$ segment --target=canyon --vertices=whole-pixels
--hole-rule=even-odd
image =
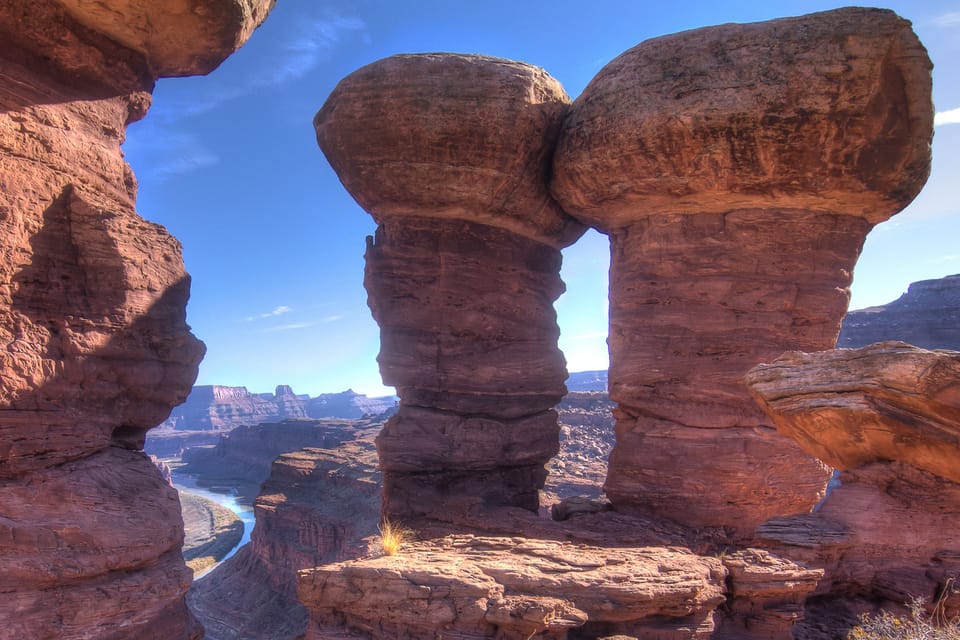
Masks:
[[[953,340],[956,277],[918,284],[887,307],[852,314],[842,335],[851,275],[867,232],[913,200],[929,174],[932,121],[930,61],[908,22],[885,10],[849,8],[755,24],[709,27],[645,41],[606,65],[575,101],[544,70],[526,63],[468,54],[402,54],[379,60],[343,78],[314,118],[318,144],[346,188],[378,225],[367,242],[364,286],[381,333],[379,367],[400,401],[334,393],[318,402],[282,385],[272,394],[253,394],[242,387],[198,386],[183,409],[204,350],[184,321],[189,285],[176,239],[135,213],[136,182],[120,151],[126,125],[145,116],[156,78],[208,72],[242,44],[272,8],[271,0],[204,0],[197,11],[130,0],[12,0],[0,6],[0,203],[5,282],[0,295],[0,602],[1,636],[13,638],[393,638],[707,638],[824,640],[843,637],[861,612],[900,607],[907,595],[941,600],[951,616],[960,610],[950,582],[960,571],[960,549],[948,534],[960,525],[960,353],[935,347]],[[181,550],[184,528],[178,495],[144,451],[148,431],[168,419],[155,454],[183,453],[187,471],[252,500],[258,521],[250,543],[193,587]],[[568,379],[553,303],[563,291],[560,254],[590,226],[608,235],[610,246],[610,374]],[[384,517],[413,531],[397,556],[385,553],[377,532]],[[846,350],[834,345],[885,338],[878,321],[922,345],[886,341]],[[936,309],[925,329],[909,323],[920,307]],[[334,409],[361,415],[311,418]]]

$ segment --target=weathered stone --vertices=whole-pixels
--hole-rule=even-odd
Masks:
[[[807,451],[832,466],[845,470],[858,468],[874,462],[897,460],[960,484],[960,352],[923,350],[901,342],[883,342],[859,349],[841,349],[816,353],[790,352],[770,364],[757,365],[746,377],[746,382],[760,406],[771,416],[779,431],[795,440]]]
[[[574,241],[585,228],[562,212],[546,191],[551,155],[557,131],[569,101],[559,84],[538,67],[480,56],[449,54],[397,55],[366,66],[341,81],[315,118],[318,142],[345,186],[380,225],[367,247],[365,284],[373,314],[381,328],[380,368],[385,383],[396,386],[402,403],[377,442],[385,477],[385,512],[396,517],[425,514],[446,517],[476,506],[512,505],[536,511],[545,476],[544,465],[556,452],[558,431],[553,407],[564,394],[565,362],[556,344],[559,333],[552,304],[564,289],[559,276],[560,248]]]
[[[210,40],[198,39],[185,55],[193,60],[188,67],[159,53],[159,47],[129,48],[120,33],[103,25],[103,15],[114,25],[137,23],[145,39],[165,29],[164,18],[191,8],[186,19],[208,16],[207,31],[220,19],[215,0],[197,3],[57,2],[53,0],[8,0],[0,4],[0,503],[4,507],[0,534],[0,615],[11,638],[199,638],[203,632],[187,612],[183,597],[191,579],[179,549],[184,532],[175,493],[144,454],[132,451],[143,447],[146,431],[167,417],[171,408],[184,399],[195,377],[204,346],[191,335],[184,319],[189,287],[178,244],[161,226],[139,219],[134,208],[136,182],[121,150],[126,125],[145,116],[158,68],[167,76],[200,71],[194,60],[204,56],[204,69],[232,52],[265,14],[215,30],[222,35],[233,31],[230,46],[203,53]]]
[[[829,472],[788,440],[777,437],[749,399],[740,379],[751,367],[792,348],[815,350],[833,347],[848,300],[852,270],[868,230],[909,204],[929,175],[931,127],[930,62],[908,23],[888,11],[852,8],[756,24],[711,27],[650,40],[621,55],[601,71],[572,106],[558,142],[550,190],[568,213],[610,235],[610,396],[619,403],[617,436],[605,490],[618,509],[648,509],[691,525],[728,525],[745,534],[767,517],[810,509],[822,496]]]
[[[839,599],[837,606],[844,608],[842,600],[855,595],[897,607],[917,596],[932,602],[948,588],[948,581],[960,574],[960,546],[954,534],[960,523],[960,352],[928,351],[899,342],[885,342],[854,350],[842,349],[810,354],[790,352],[773,363],[758,366],[747,375],[749,388],[783,433],[791,436],[807,450],[843,470],[839,482],[815,513],[767,523],[757,531],[760,538],[782,545],[783,552],[814,566],[824,567],[826,575],[818,594],[825,599]],[[960,596],[948,594],[945,605],[950,617],[960,609]]]
[[[544,638],[563,638],[570,628],[662,638],[707,638],[713,629],[713,611],[723,600],[725,570],[718,559],[700,557],[676,548],[603,548],[542,540],[453,536],[406,547],[401,555],[361,560],[300,571],[298,596],[310,610],[316,626],[339,621],[381,639],[404,635],[409,638],[436,638],[438,633],[480,637],[528,638],[535,633]],[[552,614],[557,616],[553,625],[547,624]]]

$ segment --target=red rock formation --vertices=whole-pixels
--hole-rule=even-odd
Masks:
[[[300,572],[299,597],[314,615],[307,638],[322,638],[323,624],[340,624],[359,629],[373,638],[435,638],[439,632],[455,637],[564,638],[570,629],[582,629],[588,638],[617,633],[660,638],[708,638],[714,629],[713,610],[724,601],[724,569],[719,559],[700,557],[678,549],[654,548],[603,548],[552,541],[511,538],[454,536],[412,546],[401,554],[325,566]]]
[[[842,470],[838,484],[815,514],[776,519],[761,526],[758,534],[794,557],[827,569],[818,596],[837,598],[864,597],[896,608],[915,596],[935,600],[947,586],[948,580],[960,576],[960,543],[955,534],[960,524],[960,352],[923,350],[903,343],[887,342],[856,350],[836,350],[810,354],[794,352],[752,370],[746,378],[752,392],[783,434],[793,437],[804,449]],[[955,594],[946,601],[949,616],[960,610],[960,595]]]
[[[0,494],[4,517],[0,523],[0,609],[7,633],[24,638],[187,638],[203,633],[186,612],[183,596],[190,581],[179,550],[183,534],[176,494],[141,451],[145,434],[186,397],[203,350],[183,320],[190,282],[183,269],[179,245],[162,227],[141,220],[134,210],[136,183],[120,149],[126,125],[146,114],[155,77],[206,71],[233,51],[264,16],[269,1],[210,0],[202,4],[219,28],[212,30],[198,12],[178,12],[171,2],[8,0],[0,4],[0,268]],[[159,31],[173,11],[178,25],[231,37],[169,42]],[[248,11],[229,25],[219,23],[219,13],[241,7]],[[135,29],[145,40],[127,38]],[[165,54],[176,48],[176,60]]]
[[[542,70],[528,65],[478,56],[431,54],[394,56],[362,68],[341,81],[315,118],[318,142],[347,189],[379,224],[375,239],[368,243],[365,285],[373,314],[381,328],[380,368],[385,383],[397,387],[402,406],[380,435],[378,448],[385,486],[385,512],[405,517],[424,513],[444,517],[477,507],[511,505],[535,510],[546,473],[543,466],[557,450],[556,404],[564,393],[565,365],[557,344],[558,330],[552,304],[562,291],[559,249],[579,237],[584,228],[563,213],[548,195],[546,185],[553,142],[568,100],[560,85]]]
[[[755,365],[792,348],[815,350],[833,347],[848,302],[851,273],[867,231],[909,204],[928,176],[932,127],[930,62],[908,23],[887,10],[846,9],[750,25],[725,25],[647,40],[603,68],[573,105],[558,142],[551,190],[567,212],[610,235],[610,396],[619,403],[616,440],[605,490],[618,509],[643,508],[694,526],[726,524],[746,534],[767,517],[810,509],[822,495],[830,471],[775,433],[742,386],[742,376]]]

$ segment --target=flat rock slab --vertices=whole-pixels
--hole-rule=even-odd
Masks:
[[[698,637],[713,630],[712,612],[723,601],[726,572],[719,558],[701,557],[680,548],[604,548],[554,541],[456,535],[404,548],[400,554],[329,565],[299,572],[299,596],[319,624],[341,623],[377,637],[433,637],[438,633],[462,634],[466,637],[564,637],[568,629],[594,624],[630,633],[655,629],[668,633],[662,637]]]

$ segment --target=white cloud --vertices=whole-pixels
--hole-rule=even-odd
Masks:
[[[960,11],[946,13],[934,18],[933,22],[937,25],[943,27],[951,27],[960,26]]]
[[[270,327],[259,330],[260,333],[269,333],[283,331],[295,330],[307,328],[314,326],[318,323],[316,322],[302,322],[298,323],[292,323]]]
[[[313,22],[304,28],[296,39],[284,46],[276,58],[269,65],[269,71],[255,78],[254,83],[260,86],[268,86],[280,84],[301,78],[313,69],[351,34],[366,32],[366,24],[358,18],[335,16],[327,16]]]
[[[280,305],[268,312],[253,316],[249,316],[245,319],[248,321],[252,321],[274,317],[289,313],[293,311],[292,307],[285,305]]]
[[[934,126],[940,126],[950,124],[960,124],[960,108],[955,108],[953,109],[936,113],[934,119]]]
[[[930,259],[926,260],[927,264],[934,264],[956,262],[960,261],[960,255],[956,254],[952,255],[946,255],[935,258]]]

